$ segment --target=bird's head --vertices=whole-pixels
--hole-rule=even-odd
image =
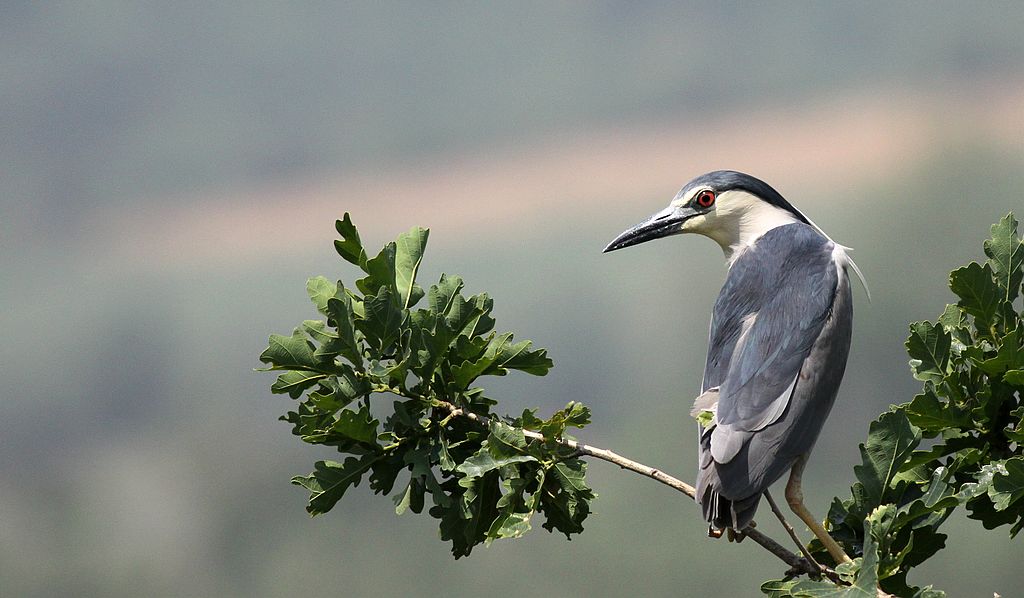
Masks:
[[[800,222],[814,226],[806,217],[766,183],[752,176],[734,171],[721,170],[708,173],[695,178],[682,188],[666,208],[619,235],[603,251],[608,252],[639,244],[654,239],[684,233],[698,233],[713,239],[721,245],[728,259],[732,259],[741,249],[772,228],[786,224]]]

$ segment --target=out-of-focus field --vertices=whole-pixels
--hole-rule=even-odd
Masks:
[[[348,8],[323,13],[265,6],[244,11],[12,6],[0,10],[0,157],[9,175],[0,177],[0,326],[6,341],[0,345],[0,596],[258,596],[317,595],[746,596],[782,568],[757,546],[706,539],[696,508],[665,488],[597,462],[589,470],[599,501],[585,533],[570,542],[539,529],[454,562],[427,516],[394,516],[391,502],[359,487],[326,517],[308,519],[302,491],[287,481],[331,453],[302,445],[276,417],[288,409],[288,399],[268,393],[273,376],[251,372],[270,332],[285,332],[314,313],[303,292],[305,280],[316,273],[350,281],[356,274],[332,252],[333,220],[350,211],[368,246],[376,247],[414,224],[433,229],[421,281],[452,271],[495,297],[498,325],[549,349],[557,367],[546,378],[507,377],[489,388],[509,412],[581,400],[593,407],[595,423],[581,437],[689,479],[696,459],[689,407],[699,384],[710,310],[724,274],[720,250],[705,238],[676,238],[605,256],[599,250],[617,233],[664,206],[684,181],[714,167],[745,170],[770,182],[854,254],[872,287],[873,303],[857,290],[854,348],[843,389],[809,466],[807,502],[822,516],[832,495],[846,494],[868,422],[890,403],[908,401],[916,391],[902,346],[908,321],[936,316],[951,297],[944,287],[948,270],[979,256],[989,225],[1011,208],[1024,216],[1024,43],[1013,36],[1021,11],[874,6],[875,12],[838,7],[682,7],[669,3],[636,10],[610,5],[484,9]],[[951,596],[1010,595],[1022,582],[1019,542],[956,515],[946,548],[911,581],[936,584]]]

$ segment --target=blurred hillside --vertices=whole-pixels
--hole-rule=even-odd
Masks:
[[[251,373],[269,332],[284,332],[313,314],[303,291],[308,276],[354,277],[332,253],[333,219],[349,210],[371,247],[416,224],[433,228],[422,280],[452,271],[496,298],[498,325],[549,348],[557,368],[546,378],[501,379],[492,389],[510,411],[582,400],[594,408],[596,422],[585,438],[689,479],[695,458],[688,408],[699,383],[710,309],[724,273],[719,249],[702,238],[675,239],[609,256],[599,251],[615,234],[662,207],[686,179],[712,168],[737,168],[766,179],[854,253],[873,289],[872,304],[858,291],[854,349],[843,390],[809,467],[808,505],[822,516],[832,495],[845,492],[869,421],[890,403],[908,400],[916,391],[902,347],[908,321],[936,316],[950,297],[944,286],[948,270],[979,255],[989,225],[1011,208],[1024,215],[1024,7],[957,4],[666,4],[358,5],[321,9],[265,3],[238,7],[171,4],[5,4],[0,10],[0,303],[2,400],[0,414],[0,596],[286,596],[308,591],[339,596],[520,594],[567,596],[756,595],[757,584],[780,570],[762,550],[706,540],[695,508],[663,489],[596,462],[591,483],[601,495],[586,533],[570,544],[541,530],[454,562],[427,517],[394,517],[390,502],[361,488],[325,518],[307,519],[303,492],[286,482],[329,454],[300,444],[277,418],[289,400],[269,394],[270,376]],[[1004,594],[1023,584],[1018,544],[960,518],[946,550],[913,581],[934,583],[954,596]]]

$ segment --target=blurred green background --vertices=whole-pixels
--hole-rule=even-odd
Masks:
[[[890,403],[908,401],[919,386],[908,374],[903,346],[908,322],[936,316],[951,296],[944,287],[948,270],[979,255],[990,224],[1012,208],[1024,217],[1024,9],[1020,3],[339,3],[4,3],[0,10],[0,356],[0,593],[4,596],[478,596],[750,596],[782,566],[757,546],[706,539],[697,508],[666,488],[598,462],[591,465],[592,484],[601,495],[584,534],[571,542],[538,529],[519,542],[499,542],[456,563],[427,516],[394,516],[392,503],[360,486],[325,518],[307,518],[304,492],[287,481],[331,453],[303,445],[278,418],[290,400],[268,393],[273,376],[251,372],[270,332],[286,332],[313,313],[303,286],[312,274],[351,280],[355,272],[333,254],[333,220],[349,210],[371,247],[416,224],[432,228],[422,281],[446,271],[464,275],[468,291],[493,293],[499,325],[548,348],[557,366],[547,378],[508,377],[490,387],[509,412],[582,400],[595,409],[585,439],[692,480],[695,460],[694,426],[687,413],[699,386],[710,309],[724,275],[721,251],[705,238],[677,238],[606,256],[599,251],[617,233],[664,206],[687,179],[715,167],[744,170],[767,180],[855,254],[873,289],[872,304],[857,290],[856,334],[845,384],[808,469],[808,504],[822,517],[831,496],[846,493],[868,422]],[[912,578],[958,596],[1013,595],[1024,583],[1020,543],[956,514],[947,548]]]

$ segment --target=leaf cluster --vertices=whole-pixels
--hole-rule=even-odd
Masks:
[[[945,595],[937,590],[910,586],[906,574],[944,547],[947,536],[938,529],[957,507],[965,507],[970,518],[980,521],[987,530],[1006,525],[1012,537],[1024,527],[1024,314],[1019,308],[1024,273],[1024,246],[1017,232],[1018,224],[1011,213],[991,228],[991,238],[984,242],[985,264],[973,262],[952,272],[949,287],[958,298],[957,304],[948,305],[936,321],[912,323],[906,345],[913,375],[924,383],[922,391],[909,402],[894,406],[870,425],[867,441],[860,446],[862,464],[854,468],[856,479],[848,499],[834,499],[826,521],[832,535],[855,560],[837,569],[854,585],[841,588],[825,582],[781,580],[766,583],[761,589],[771,596],[875,596],[873,592],[857,593],[862,580],[875,580],[883,590],[895,595],[931,598]],[[816,557],[828,563],[828,554],[815,542]]]
[[[344,457],[336,461],[318,461],[310,474],[291,480],[309,491],[308,511],[313,515],[329,512],[348,490],[367,478],[374,493],[393,493],[397,513],[426,511],[440,522],[440,537],[451,542],[455,557],[467,556],[476,544],[524,535],[534,514],[544,513],[544,528],[569,535],[581,532],[595,495],[585,482],[586,465],[569,448],[555,441],[565,435],[567,428],[589,424],[590,410],[576,402],[543,420],[531,409],[514,418],[498,418],[490,411],[494,403],[477,384],[479,379],[515,370],[542,376],[553,366],[544,349],[533,349],[530,341],[515,341],[512,334],[494,332],[493,300],[485,294],[465,296],[463,280],[446,274],[425,291],[416,281],[428,238],[428,230],[414,227],[370,258],[348,213],[335,224],[340,237],[334,244],[339,255],[363,273],[352,288],[319,276],[309,280],[306,291],[322,318],[305,321],[289,335],[272,335],[260,360],[281,373],[270,389],[295,399],[298,406],[281,418],[291,424],[293,433],[308,443],[334,447]],[[526,436],[528,431],[538,432],[542,439]]]

